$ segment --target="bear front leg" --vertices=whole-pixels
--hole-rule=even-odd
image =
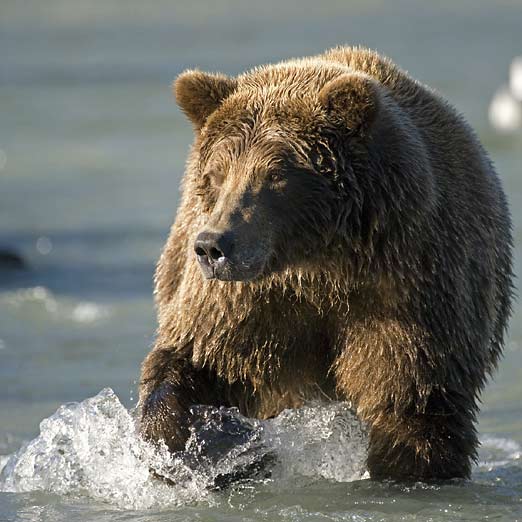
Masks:
[[[339,396],[351,402],[361,420],[368,424],[369,432],[369,443],[367,464],[371,477],[376,479],[419,480],[462,478],[469,477],[478,442],[474,422],[477,409],[475,400],[476,388],[470,383],[455,383],[451,381],[443,359],[437,361],[436,353],[426,342],[427,335],[419,334],[419,329],[403,327],[397,320],[368,320],[352,325],[344,341],[344,347],[334,364],[337,390]]]
[[[417,480],[425,481],[458,478],[469,478],[471,471],[471,464],[476,455],[475,449],[478,443],[475,430],[469,418],[449,413],[429,414],[398,415],[393,413],[382,412],[370,425],[367,465],[372,479]]]
[[[199,404],[214,406],[225,405],[218,400],[220,396],[218,383],[212,377],[211,373],[204,369],[194,367],[190,359],[171,349],[157,348],[148,354],[143,364],[140,386],[140,397],[139,401],[141,414],[140,423],[140,433],[145,440],[155,443],[164,442],[171,452],[183,450],[189,435],[190,415],[190,407]]]

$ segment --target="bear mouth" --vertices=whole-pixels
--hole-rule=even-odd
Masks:
[[[225,282],[247,282],[259,279],[264,275],[266,263],[262,260],[256,261],[239,261],[223,257],[219,257],[213,260],[210,256],[197,255],[197,259],[204,278],[208,280],[219,280]]]

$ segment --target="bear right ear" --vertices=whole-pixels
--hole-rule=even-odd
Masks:
[[[363,135],[367,133],[377,118],[381,104],[381,88],[377,81],[364,74],[354,73],[352,74],[345,74],[327,83],[319,93],[319,101],[332,119],[345,126],[352,135]]]
[[[189,70],[181,74],[175,81],[173,87],[177,103],[198,130],[202,127],[207,119],[219,106],[223,100],[227,97],[235,90],[237,83],[235,79],[219,74],[204,73],[199,71]]]

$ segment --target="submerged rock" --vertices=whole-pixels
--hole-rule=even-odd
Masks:
[[[23,270],[27,269],[27,264],[23,257],[19,253],[12,249],[4,248],[0,248],[0,271],[7,270]]]

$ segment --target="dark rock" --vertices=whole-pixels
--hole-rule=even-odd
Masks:
[[[0,248],[0,270],[23,270],[27,269],[27,264],[23,257],[18,253],[14,250],[5,248]]]

